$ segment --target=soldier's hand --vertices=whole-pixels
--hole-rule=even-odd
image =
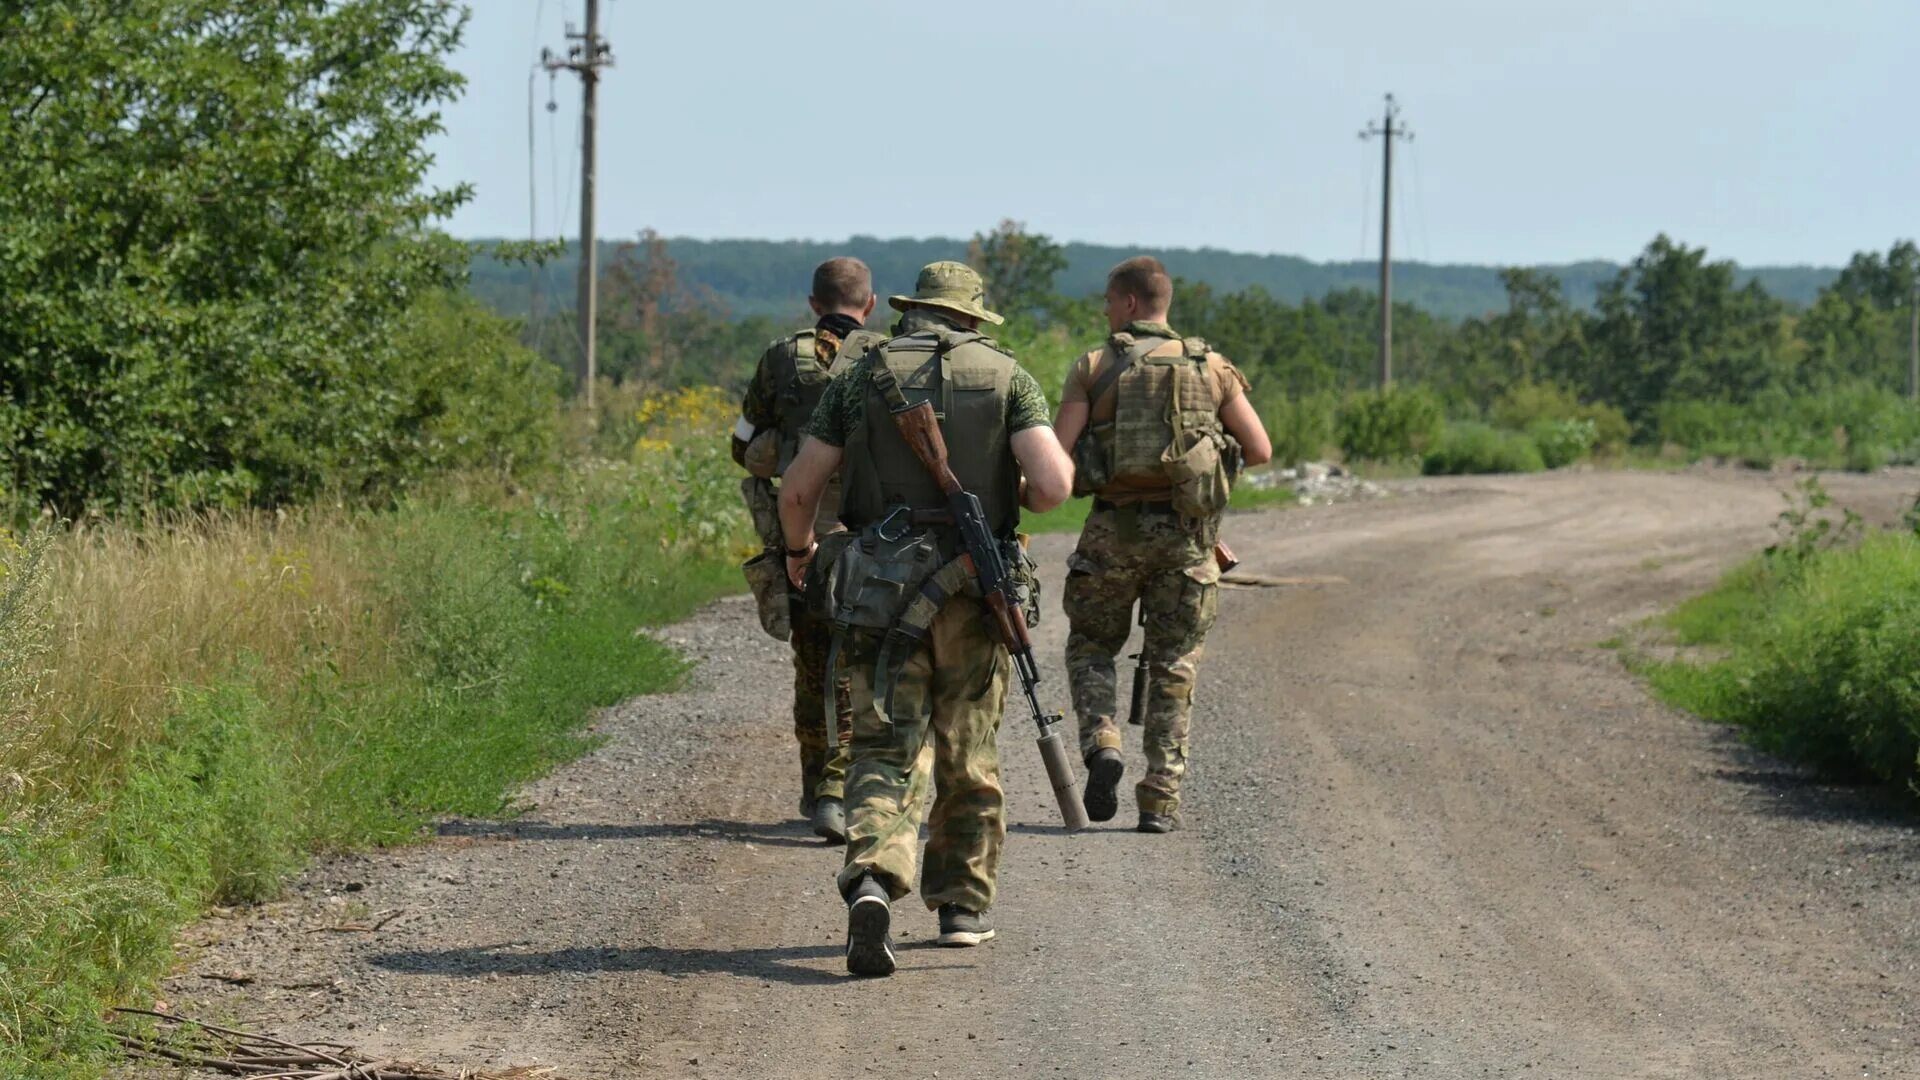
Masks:
[[[790,582],[798,590],[804,591],[807,571],[818,549],[818,542],[809,542],[799,555],[794,554],[796,549],[785,549],[787,574]]]

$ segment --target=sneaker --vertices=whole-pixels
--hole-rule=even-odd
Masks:
[[[865,976],[887,976],[892,974],[897,966],[890,942],[890,898],[886,890],[871,875],[865,875],[849,895],[846,961],[850,974]]]
[[[1145,811],[1141,811],[1136,831],[1143,833],[1162,834],[1172,832],[1179,828],[1179,818],[1173,814],[1162,814]]]
[[[944,904],[938,910],[940,931],[937,943],[945,947],[973,947],[991,939],[996,935],[982,914],[970,911],[953,904]]]
[[[816,801],[810,816],[813,833],[834,845],[846,844],[846,819],[843,801],[824,796]]]
[[[1124,771],[1124,761],[1118,750],[1102,747],[1086,760],[1088,775],[1083,794],[1083,804],[1090,820],[1094,822],[1110,821],[1116,814],[1118,807],[1118,784]]]

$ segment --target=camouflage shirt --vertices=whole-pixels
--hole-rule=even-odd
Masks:
[[[773,341],[763,353],[742,400],[741,415],[755,430],[776,427],[780,421],[779,387],[775,377],[776,365],[770,361],[775,355],[790,347],[792,336]],[[823,368],[830,366],[842,341],[853,330],[859,329],[859,323],[849,317],[830,315],[820,319],[815,328],[818,361]]]
[[[829,385],[806,427],[806,434],[836,448],[844,448],[854,430],[862,423],[867,389],[875,357],[870,350]],[[1015,363],[1008,390],[1007,432],[1011,434],[1050,423],[1049,405],[1036,378]],[[916,309],[905,314],[893,332],[897,335],[908,334],[933,323],[953,325],[931,312]]]

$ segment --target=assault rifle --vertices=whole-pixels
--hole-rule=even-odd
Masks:
[[[1008,649],[1038,729],[1038,746],[1067,831],[1078,831],[1088,825],[1070,752],[1060,726],[1064,716],[1045,713],[1035,692],[1040,679],[1026,622],[1015,592],[1015,584],[1004,554],[989,526],[978,498],[964,488],[950,467],[947,448],[931,402],[907,405],[903,397],[890,403],[891,416],[901,436],[947,497],[949,514],[961,540],[962,556],[978,585],[1001,643]]]

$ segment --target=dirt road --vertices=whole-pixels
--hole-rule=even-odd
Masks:
[[[1229,591],[1202,671],[1185,831],[1158,838],[1132,833],[1130,807],[1112,827],[1068,838],[1057,831],[1024,718],[1013,713],[1001,741],[1013,827],[1003,871],[998,940],[978,950],[930,949],[934,920],[912,900],[895,909],[903,966],[892,980],[852,981],[842,974],[843,913],[830,881],[839,859],[795,823],[784,648],[760,635],[742,601],[723,602],[667,633],[701,661],[683,694],[631,702],[603,718],[606,748],[530,789],[522,820],[450,823],[427,848],[336,861],[314,871],[289,903],[204,924],[167,996],[177,1008],[222,1012],[286,1035],[353,1041],[372,1051],[467,1064],[549,1063],[573,1079],[641,1077],[1689,1077],[1920,1076],[1920,834],[1911,815],[1744,749],[1728,732],[1658,706],[1600,643],[1711,581],[1717,572],[1766,541],[1787,479],[1734,471],[1667,475],[1577,474],[1423,482],[1390,501],[1233,517],[1225,534],[1255,573],[1343,577],[1348,584]],[[1052,574],[1040,639],[1052,700],[1064,705],[1058,579],[1070,537],[1049,537],[1037,549]],[[1886,520],[1920,486],[1914,473],[1829,481],[1840,502]],[[378,933],[310,931],[398,912]],[[205,976],[238,973],[257,981],[231,989]]]

